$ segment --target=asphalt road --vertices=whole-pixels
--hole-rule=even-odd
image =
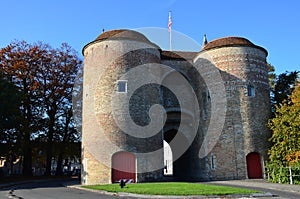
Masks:
[[[0,199],[10,198],[17,199],[117,199],[121,197],[106,195],[101,195],[97,193],[92,192],[83,190],[67,188],[63,185],[73,183],[78,183],[77,181],[63,180],[51,180],[45,181],[39,181],[29,182],[22,184],[5,188],[4,190],[0,190]]]
[[[22,184],[10,186],[5,187],[0,189],[0,198],[3,199],[9,198],[16,199],[82,199],[124,199],[141,198],[139,197],[123,196],[107,195],[79,189],[65,187],[65,185],[75,185],[80,183],[75,180],[41,180],[39,181],[27,182]],[[248,188],[258,190],[265,192],[269,192],[276,195],[276,197],[263,197],[263,199],[271,198],[276,199],[300,199],[300,185],[287,185],[268,183],[262,180],[258,181],[248,180],[238,180],[236,181],[222,181],[210,182],[207,184],[212,184],[230,186]],[[151,198],[149,197],[142,197],[145,198]],[[150,197],[153,198],[158,198],[156,197]]]

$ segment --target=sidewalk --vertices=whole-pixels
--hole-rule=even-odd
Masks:
[[[300,185],[280,184],[267,182],[266,180],[260,179],[251,180],[247,179],[249,180],[239,180],[223,181],[219,181],[205,182],[208,184],[221,185],[226,186],[230,186],[242,188],[246,188],[253,189],[265,192],[270,192],[275,195],[276,195],[280,198],[289,198],[287,199],[294,198],[299,199],[300,197]]]
[[[265,188],[273,190],[287,191],[290,192],[299,193],[300,195],[300,185],[281,184],[277,183],[272,183],[262,179],[253,180],[240,180],[222,181],[218,181],[206,182],[209,184],[219,184],[237,186],[241,186],[257,188],[258,187]]]

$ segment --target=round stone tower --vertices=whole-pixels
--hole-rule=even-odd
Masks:
[[[206,42],[200,52],[177,52],[163,51],[140,33],[130,30],[111,30],[103,33],[83,48],[84,61],[82,131],[82,184],[99,184],[115,182],[123,178],[130,179],[135,182],[184,179],[189,180],[215,180],[255,178],[262,178],[264,173],[264,162],[267,158],[269,132],[266,125],[270,115],[269,86],[268,82],[267,51],[262,47],[255,45],[245,38],[235,37],[228,37]],[[164,175],[163,140],[170,144],[173,168],[172,177]],[[187,59],[178,59],[179,54],[189,55]]]
[[[111,30],[103,33],[93,41],[83,48],[84,60],[83,107],[83,133],[82,137],[83,169],[82,183],[86,184],[109,183],[117,181],[122,176],[135,181],[146,181],[157,180],[163,177],[161,170],[145,173],[143,172],[151,169],[146,165],[155,165],[154,161],[163,163],[163,154],[158,154],[149,159],[149,156],[141,155],[162,148],[163,143],[159,132],[149,137],[143,134],[135,125],[142,127],[151,124],[149,112],[154,104],[160,104],[159,90],[159,86],[150,82],[140,87],[140,80],[143,76],[148,77],[153,72],[160,72],[151,70],[151,64],[160,63],[160,49],[143,35],[135,31],[129,30]],[[140,70],[141,67],[147,66],[147,70]],[[133,71],[129,75],[128,71]]]
[[[205,55],[214,66],[219,69],[224,82],[227,102],[225,124],[219,140],[212,151],[209,157],[211,164],[218,165],[214,168],[208,169],[209,179],[232,179],[259,178],[263,177],[264,166],[264,162],[267,158],[268,139],[270,135],[266,125],[270,115],[270,106],[268,76],[268,69],[266,59],[268,53],[265,49],[252,43],[248,39],[237,37],[227,37],[215,40],[204,45],[198,57]]]

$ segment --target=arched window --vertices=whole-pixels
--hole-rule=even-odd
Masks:
[[[163,142],[164,152],[164,175],[173,175],[173,159],[172,150],[169,144],[164,140]]]

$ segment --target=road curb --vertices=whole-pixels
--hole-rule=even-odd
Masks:
[[[20,185],[32,182],[33,181],[22,181],[18,182],[14,182],[10,183],[0,184],[0,190],[3,189],[5,189]]]
[[[123,192],[113,193],[115,192],[109,192],[101,190],[95,190],[81,187],[80,185],[72,185],[70,186],[66,185],[67,188],[83,190],[92,192],[100,194],[104,194],[107,195],[124,197],[141,198],[147,198],[166,199],[193,199],[212,198],[257,198],[272,197],[276,197],[278,196],[271,194],[273,193],[262,193],[246,194],[242,194],[222,195],[200,195],[180,196],[173,196],[167,195],[169,196],[163,195],[148,195],[138,194]]]
[[[14,194],[15,189],[19,186],[21,185],[30,183],[35,182],[43,182],[51,180],[57,180],[55,179],[37,179],[35,180],[26,180],[17,182],[13,182],[0,184],[0,190],[4,190],[5,189],[9,190],[8,195],[7,195],[9,199],[23,199],[23,198],[18,196]]]

